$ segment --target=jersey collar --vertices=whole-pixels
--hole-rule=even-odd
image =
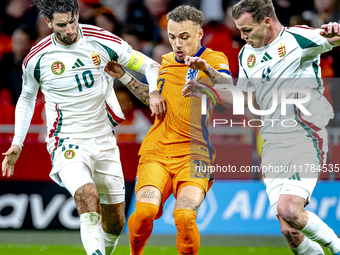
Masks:
[[[200,57],[206,49],[206,47],[204,46],[200,47],[202,48],[192,57]],[[181,61],[177,59],[177,56],[175,56],[175,59],[177,62],[183,64],[181,63],[186,63],[183,61]]]

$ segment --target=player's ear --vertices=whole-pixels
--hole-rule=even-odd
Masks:
[[[45,20],[49,28],[52,28],[51,20],[50,19],[46,17]]]
[[[202,28],[201,27],[198,34],[199,38],[198,36],[199,41],[201,41],[203,37],[203,35],[204,33]]]
[[[265,28],[269,28],[270,26],[270,19],[271,18],[267,17],[263,20],[265,26],[267,27]]]

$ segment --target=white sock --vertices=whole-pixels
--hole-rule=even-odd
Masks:
[[[332,229],[326,224],[315,214],[313,212],[307,211],[308,215],[308,220],[306,225],[301,231],[305,236],[314,241],[325,247],[329,248],[330,252],[334,254],[340,251],[340,240],[336,235]]]
[[[297,247],[296,248],[292,248],[293,253],[297,255],[324,255],[324,254],[323,250],[319,244],[313,241],[312,241],[306,237],[305,237],[301,244]]]
[[[101,225],[101,233],[104,240],[105,247],[105,251],[106,255],[112,255],[118,243],[118,242],[120,235],[117,235],[106,233],[103,229]]]
[[[87,212],[89,213],[84,213],[80,215],[80,227],[81,239],[84,247],[88,255],[105,255],[104,241],[102,236],[100,227],[101,223],[101,215],[96,212]]]

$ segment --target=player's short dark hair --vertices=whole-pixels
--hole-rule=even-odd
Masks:
[[[242,0],[236,4],[232,7],[232,16],[234,20],[235,20],[239,19],[242,14],[246,13],[250,13],[255,21],[259,23],[267,17],[268,17],[274,20],[277,20],[274,7],[272,1],[273,0]]]
[[[192,6],[186,5],[180,5],[171,11],[167,14],[167,18],[168,20],[172,20],[178,23],[188,20],[193,22],[193,23],[202,27],[204,19],[204,17],[203,12]]]
[[[53,14],[55,13],[59,13],[63,14],[71,12],[72,17],[74,17],[79,11],[77,0],[33,0],[34,4],[37,6],[39,13],[40,14],[47,18],[51,20],[53,19]]]

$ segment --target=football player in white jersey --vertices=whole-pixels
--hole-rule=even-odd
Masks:
[[[159,64],[140,53],[133,50],[125,41],[101,28],[78,24],[78,5],[76,0],[35,0],[34,3],[45,18],[48,26],[53,29],[53,33],[34,46],[23,62],[23,84],[22,93],[17,103],[16,112],[15,133],[11,148],[6,152],[2,167],[2,175],[12,176],[14,169],[14,165],[19,156],[34,111],[35,99],[39,88],[44,92],[46,111],[48,135],[46,139],[53,166],[50,175],[52,179],[71,193],[75,200],[80,218],[81,239],[88,255],[112,254],[125,223],[124,210],[124,182],[118,147],[112,131],[114,126],[125,120],[113,90],[113,78],[104,72],[105,66],[112,61],[145,74],[148,81],[150,94],[138,89],[138,82],[127,73],[119,79],[125,84],[144,102],[150,104],[152,112],[161,118],[165,110],[165,102],[157,90],[157,83]]]
[[[249,106],[256,105],[263,112],[256,112],[264,114],[264,110],[274,109],[264,115],[261,120],[263,124],[261,134],[265,142],[263,147],[262,164],[266,189],[272,208],[277,216],[281,225],[281,230],[295,254],[325,254],[320,246],[328,247],[333,254],[340,254],[340,241],[335,234],[317,215],[304,209],[312,194],[320,171],[326,162],[327,148],[327,133],[325,127],[333,116],[333,111],[331,106],[322,94],[324,90],[322,85],[320,64],[320,54],[327,51],[340,44],[340,25],[336,23],[331,23],[322,26],[322,30],[299,26],[290,28],[283,27],[278,20],[271,0],[242,0],[233,6],[232,14],[238,28],[241,32],[241,36],[247,43],[239,53],[239,66],[240,71],[237,85],[243,93],[243,97],[233,97],[232,91],[238,88],[222,89],[215,89],[225,105],[233,105],[233,100],[243,100],[242,105],[248,106],[247,98],[250,94],[254,101],[250,100]],[[190,80],[183,92],[184,96],[200,96],[202,91],[194,88],[203,86]],[[278,104],[276,108],[276,102],[282,100],[281,96],[290,100],[294,99],[296,104]],[[188,64],[205,61],[198,59],[188,59]],[[281,114],[281,110],[286,110],[286,115]]]

